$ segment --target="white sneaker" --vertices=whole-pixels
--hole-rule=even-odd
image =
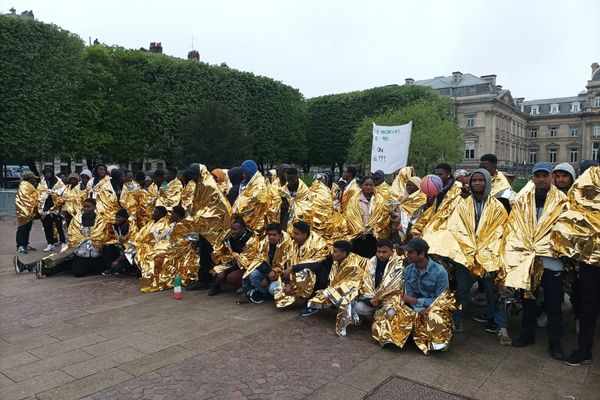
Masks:
[[[23,254],[27,254],[28,252],[27,248],[23,246],[19,246],[17,250],[17,253]]]
[[[512,345],[512,341],[508,334],[507,329],[505,328],[500,328],[497,335],[498,336],[499,344],[503,346],[510,346]]]
[[[43,250],[45,252],[50,252],[54,250],[55,248],[56,247],[52,244],[48,244]]]
[[[543,328],[547,326],[548,324],[548,318],[547,314],[543,312],[537,319],[537,325],[539,328]]]
[[[65,243],[59,242],[58,246],[59,246],[61,252],[65,251],[68,247],[69,246]]]

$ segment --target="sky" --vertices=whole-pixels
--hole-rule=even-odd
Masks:
[[[79,35],[86,41],[97,38],[103,43],[131,48],[149,47],[149,42],[161,42],[165,54],[185,58],[192,47],[200,52],[201,61],[211,64],[227,63],[229,67],[273,78],[298,89],[308,98],[326,94],[345,92],[392,84],[403,84],[405,78],[422,79],[451,75],[453,71],[478,75],[497,74],[497,83],[512,92],[513,97],[523,97],[527,100],[575,95],[584,89],[591,75],[591,63],[600,61],[600,0],[480,0],[476,1],[446,0],[385,1],[325,0],[268,1],[188,0],[153,1],[125,0],[0,0],[0,12],[5,13],[13,6],[17,11],[32,10],[38,20],[55,24]]]

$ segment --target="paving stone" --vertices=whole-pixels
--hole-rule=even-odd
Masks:
[[[89,335],[80,336],[31,350],[29,352],[34,355],[41,358],[45,358],[49,357],[72,350],[83,348],[100,342],[106,341],[108,339],[96,334],[87,334]]]
[[[94,357],[94,356],[80,349],[58,354],[55,356],[39,360],[32,363],[18,366],[2,372],[15,381],[20,381],[51,371],[60,369]]]
[[[62,368],[63,371],[76,378],[82,378],[110,368],[115,367],[133,360],[143,357],[145,355],[138,351],[128,348],[117,350],[117,351],[99,356]]]
[[[39,358],[25,351],[21,351],[21,352],[4,355],[0,358],[0,371],[4,371],[11,368],[16,367],[20,365],[31,363],[38,360]]]
[[[196,353],[180,346],[175,346],[139,358],[129,362],[119,365],[118,368],[135,376],[139,376],[149,372],[190,357],[195,355]]]
[[[9,378],[5,375],[4,374],[0,374],[0,387],[3,387],[11,384],[15,382]]]
[[[16,400],[25,398],[46,390],[71,382],[74,378],[61,371],[52,371],[27,380],[0,388],[0,399],[12,399]]]
[[[133,376],[116,368],[112,368],[97,373],[81,379],[76,380],[61,386],[37,394],[36,397],[41,400],[65,400],[78,399],[92,394],[114,385],[132,378]]]

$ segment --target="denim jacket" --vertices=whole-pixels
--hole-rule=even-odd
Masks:
[[[416,313],[430,306],[435,300],[449,285],[449,280],[447,272],[444,267],[430,259],[423,273],[414,263],[407,266],[404,271],[404,275],[405,293],[410,296],[417,298],[417,304],[411,307]]]

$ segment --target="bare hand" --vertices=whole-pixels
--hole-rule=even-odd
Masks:
[[[374,297],[370,299],[370,302],[373,307],[377,307],[379,304],[379,300],[376,298]]]
[[[270,281],[276,281],[278,279],[278,275],[273,271],[271,271],[270,273],[269,271],[268,277]]]
[[[404,294],[403,299],[403,301],[407,304],[411,305],[415,305],[417,302],[418,301],[417,298],[410,296],[406,294]]]
[[[286,295],[294,295],[294,290],[291,284],[287,283],[284,288],[284,293],[285,291]]]

